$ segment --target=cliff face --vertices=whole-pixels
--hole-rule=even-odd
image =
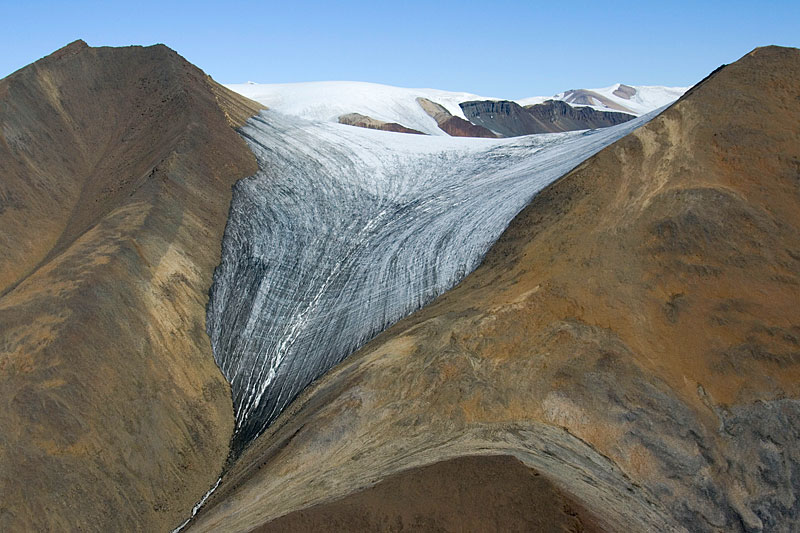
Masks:
[[[544,103],[523,107],[512,101],[487,101],[464,102],[460,105],[469,121],[497,132],[506,137],[543,133],[550,133],[588,129],[612,126],[633,119],[633,115],[614,112],[605,112],[586,107],[575,108],[563,102],[550,100]]]
[[[467,137],[494,138],[498,136],[488,129],[471,123],[464,119],[454,116],[443,106],[425,98],[419,97],[417,101],[424,111],[436,121],[439,128],[449,135],[457,137]]]
[[[589,107],[574,107],[562,101],[552,100],[539,104],[526,106],[523,108],[540,121],[551,124],[551,127],[560,131],[570,131],[608,127],[632,120],[635,116],[625,113],[599,111]]]
[[[224,239],[221,266],[215,271],[207,322],[216,360],[231,384],[236,421],[232,450],[236,456],[280,414],[303,389],[386,327],[423,306],[453,286],[478,265],[483,255],[534,193],[647,120],[641,119],[612,128],[548,138],[529,136],[513,142],[494,141],[470,142],[444,137],[386,135],[359,128],[335,127],[267,112],[252,120],[241,130],[256,155],[261,171],[236,185]]]
[[[226,457],[233,424],[229,386],[214,363],[205,327],[205,308],[212,272],[217,263],[233,182],[256,171],[255,159],[233,128],[259,109],[257,105],[226,90],[166,47],[90,48],[80,40],[0,81],[0,495],[0,529],[4,531],[106,530],[165,530],[176,525],[214,482]]]
[[[193,525],[194,531],[245,531],[288,513],[344,497],[399,472],[466,455],[513,454],[593,515],[596,527],[609,530],[792,531],[800,525],[800,455],[796,445],[800,429],[800,136],[800,50],[771,47],[758,49],[706,79],[653,121],[606,149],[537,195],[489,252],[480,268],[434,303],[389,329],[306,391],[243,456]]]

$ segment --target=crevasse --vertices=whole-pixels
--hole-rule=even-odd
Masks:
[[[646,122],[653,114],[604,130],[491,140],[420,136],[368,130],[338,124],[311,122],[267,111],[251,119],[241,131],[259,161],[259,173],[235,185],[220,267],[215,272],[208,310],[207,325],[217,363],[231,384],[236,420],[234,455],[260,434],[309,383],[316,379],[391,324],[436,298],[470,273],[513,218],[538,191],[604,147]]]

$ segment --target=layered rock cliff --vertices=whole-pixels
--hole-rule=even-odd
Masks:
[[[590,515],[596,528],[615,531],[794,531],[800,523],[800,458],[796,445],[800,432],[800,164],[800,50],[770,47],[758,49],[710,76],[653,121],[609,147],[537,195],[500,238],[473,274],[425,309],[396,324],[309,388],[242,457],[194,524],[193,531],[245,531],[305,508],[305,520],[314,520],[313,504],[332,522],[347,517],[333,502],[399,473],[465,455],[512,455],[539,473]],[[362,491],[357,502],[372,514],[378,511]]]
[[[551,482],[512,456],[471,456],[458,458],[394,474],[372,487],[332,502],[293,512],[253,530],[258,533],[304,533],[315,531],[338,533],[389,531],[526,531],[564,533],[591,533],[603,531],[596,526],[596,518],[553,486]]]
[[[220,86],[167,47],[91,48],[80,40],[0,81],[0,527],[1,531],[55,531],[166,530],[180,522],[218,477],[227,453],[233,422],[229,386],[215,365],[205,327],[205,309],[212,272],[217,263],[233,182],[256,171],[256,160],[232,127],[240,125],[260,107]]]
[[[635,118],[632,114],[596,110],[590,107],[574,107],[564,102],[556,100],[550,100],[540,104],[528,105],[523,108],[536,118],[545,123],[549,123],[553,129],[560,131],[570,131],[608,127],[626,122]]]
[[[513,101],[500,101],[486,100],[465,102],[460,105],[465,115],[469,121],[508,137],[532,134],[562,132],[607,127],[622,123],[635,117],[624,113],[599,111],[588,107],[574,107],[559,100],[549,100],[543,103],[523,107]]]

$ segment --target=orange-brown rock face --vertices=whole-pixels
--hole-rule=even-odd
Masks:
[[[382,121],[357,113],[351,113],[340,116],[338,119],[338,123],[359,127],[401,133],[417,134],[424,135],[424,133],[404,126],[398,123],[391,123]]]
[[[256,171],[255,158],[231,127],[257,112],[257,105],[227,91],[166,47],[90,48],[80,40],[0,81],[0,495],[0,531],[169,530],[185,518],[194,502],[215,482],[227,454],[233,419],[228,385],[214,363],[205,328],[205,307],[213,269],[217,265],[233,182]]]
[[[395,325],[307,390],[239,460],[193,525],[193,531],[247,531],[295,511],[322,504],[329,512],[339,500],[400,472],[467,455],[514,455],[591,513],[594,528],[616,531],[793,531],[800,526],[800,449],[800,196],[800,50],[770,47],[758,49],[709,77],[656,119],[592,158],[538,195],[510,226],[479,269],[435,303]]]

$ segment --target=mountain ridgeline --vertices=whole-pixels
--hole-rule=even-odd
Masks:
[[[233,421],[229,385],[214,363],[210,342],[205,332],[205,306],[229,208],[231,185],[256,171],[256,159],[234,130],[262,107],[224,88],[167,47],[92,48],[78,41],[0,80],[0,525],[1,531],[166,531],[178,524],[218,477],[227,456]]]

